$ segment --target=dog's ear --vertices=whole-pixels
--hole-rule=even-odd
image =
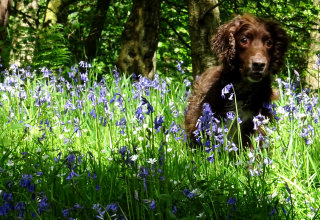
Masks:
[[[232,62],[235,57],[236,53],[236,45],[235,38],[234,36],[240,25],[241,16],[237,16],[229,22],[219,27],[216,34],[215,34],[211,40],[211,48],[219,57],[220,61],[230,66],[231,67],[232,66]]]
[[[285,30],[283,28],[282,29],[278,23],[271,21],[266,21],[265,24],[267,30],[271,35],[273,42],[273,46],[271,55],[271,59],[270,64],[271,62],[270,71],[274,74],[278,72],[280,68],[284,63],[284,55],[288,48],[288,41],[289,43],[288,37]]]

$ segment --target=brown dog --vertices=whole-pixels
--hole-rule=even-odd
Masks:
[[[197,128],[197,122],[202,113],[204,103],[208,103],[215,117],[226,118],[226,113],[231,111],[235,113],[236,109],[235,100],[230,100],[221,96],[222,89],[228,84],[232,84],[237,102],[237,109],[238,115],[242,121],[240,125],[242,141],[242,145],[247,145],[251,142],[249,137],[254,131],[253,117],[260,113],[267,116],[271,119],[270,111],[265,107],[265,103],[270,103],[274,96],[271,86],[272,80],[272,75],[277,73],[284,62],[284,54],[287,50],[288,40],[286,33],[277,23],[247,15],[236,17],[228,23],[221,26],[218,30],[217,34],[213,37],[211,47],[219,56],[221,62],[221,66],[213,67],[205,71],[195,82],[192,94],[189,100],[185,120],[186,131],[192,137]],[[233,126],[233,130],[237,130],[237,126]]]

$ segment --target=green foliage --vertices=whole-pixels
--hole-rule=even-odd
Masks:
[[[63,34],[63,25],[59,24],[55,24],[43,30],[39,31],[33,58],[33,63],[35,67],[46,67],[52,69],[62,68],[64,66],[70,63],[71,59],[71,53],[68,47],[68,43],[69,43],[66,39]]]
[[[10,18],[9,39],[11,43],[11,58],[12,62],[19,61],[26,64],[30,63],[34,59],[36,65],[55,63],[55,68],[64,64],[72,64],[85,59],[85,41],[89,33],[97,1],[82,0],[73,2],[65,7],[62,12],[58,14],[58,24],[45,31],[41,30],[47,6],[46,1],[39,1],[39,7],[34,10],[26,11],[16,6],[22,2],[14,3],[14,9]],[[250,13],[259,17],[265,17],[278,21],[287,31],[290,37],[290,48],[288,54],[288,63],[291,68],[303,73],[307,66],[307,60],[312,40],[311,33],[315,31],[314,23],[319,20],[319,7],[314,5],[312,0],[305,1],[291,0],[262,1],[244,0],[231,1],[226,0],[219,6],[221,23],[228,21],[236,14]],[[186,3],[176,0],[166,0],[161,3],[161,15],[160,32],[157,56],[157,68],[159,73],[166,76],[175,77],[180,80],[180,75],[176,75],[176,62],[184,61],[183,67],[186,75],[192,76],[190,41],[189,34],[188,8]],[[115,66],[120,49],[121,35],[130,12],[133,1],[125,0],[120,1],[111,1],[107,16],[97,49],[95,63],[99,63],[100,74],[104,73]],[[30,5],[32,1],[24,1],[25,5]],[[27,21],[21,26],[20,21]]]
[[[0,184],[1,196],[0,203],[1,217],[31,219],[33,215],[44,219],[73,218],[86,219],[114,217],[132,219],[222,219],[226,218],[245,219],[266,219],[270,218],[289,219],[319,218],[319,189],[320,185],[319,154],[319,98],[304,91],[296,94],[295,89],[298,84],[291,80],[279,81],[281,97],[274,108],[279,119],[276,123],[261,126],[268,131],[263,147],[255,146],[250,150],[241,148],[235,151],[228,145],[226,136],[222,145],[216,146],[214,137],[205,149],[191,149],[182,128],[183,121],[186,98],[190,88],[188,82],[170,83],[158,77],[153,81],[145,79],[133,83],[127,78],[120,78],[116,70],[98,82],[87,81],[87,77],[97,74],[85,63],[81,61],[79,69],[72,68],[70,76],[64,78],[58,77],[52,72],[43,71],[43,75],[36,76],[32,69],[12,69],[6,73],[5,83],[1,84],[0,99],[0,149],[2,153],[0,160]],[[159,116],[163,117],[163,122],[159,123]],[[213,154],[213,160],[208,160]]]

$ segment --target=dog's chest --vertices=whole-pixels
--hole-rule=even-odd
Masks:
[[[226,108],[227,112],[233,112],[235,116],[238,114],[238,116],[241,120],[243,122],[252,121],[252,120],[254,116],[254,112],[249,107],[249,105],[247,101],[241,100],[237,100],[236,104],[234,100],[233,100],[229,102],[228,101]]]

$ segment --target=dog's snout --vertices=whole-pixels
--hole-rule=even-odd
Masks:
[[[259,72],[264,70],[264,68],[266,64],[265,62],[257,61],[256,61],[252,63],[252,70],[255,71],[259,71]]]
[[[251,57],[251,65],[252,71],[257,72],[262,72],[264,71],[267,64],[267,60],[265,56],[263,56],[260,54],[256,54],[255,56]]]

